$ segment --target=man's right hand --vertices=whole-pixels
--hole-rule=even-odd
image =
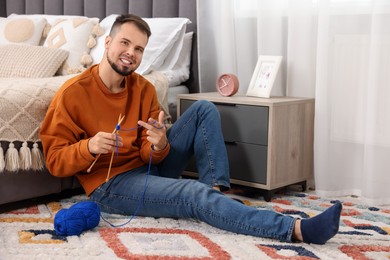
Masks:
[[[123,138],[118,135],[118,139],[116,134],[109,133],[105,132],[99,132],[89,140],[88,145],[89,152],[92,154],[106,154],[108,153],[116,150],[116,146],[121,147],[123,146]]]

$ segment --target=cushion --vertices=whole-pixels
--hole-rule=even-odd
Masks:
[[[98,18],[75,17],[77,18],[61,19],[57,19],[51,27],[43,46],[53,48],[63,49],[69,51],[69,55],[67,59],[64,63],[59,72],[59,75],[67,75],[81,72],[91,65],[92,65],[92,60],[89,54],[91,48],[95,46],[96,42],[95,38],[98,33],[95,27],[98,23]]]
[[[34,45],[38,45],[42,36],[45,27],[47,23],[45,18],[32,18],[24,17],[22,18],[0,18],[0,44],[17,44]]]
[[[17,14],[13,13],[9,15],[8,18],[33,18],[31,19],[41,18],[46,19],[47,23],[50,25],[52,25],[61,19],[66,19],[66,20],[70,19],[79,18],[89,18],[89,17],[84,16],[72,15],[59,15],[39,14]],[[99,18],[90,18],[93,19],[95,20]]]
[[[38,19],[36,18],[46,19],[47,23],[45,28],[44,29],[43,35],[41,41],[38,45],[43,45],[46,39],[47,35],[47,34],[50,30],[51,26],[57,22],[58,20],[62,20],[66,19],[66,20],[78,18],[92,19],[95,21],[99,21],[99,19],[97,18],[90,18],[85,16],[69,15],[58,15],[38,14],[17,14],[13,13],[8,16],[8,18],[27,18]]]
[[[33,78],[52,77],[56,72],[67,57],[68,53],[66,50],[56,49],[39,46],[18,45],[14,44],[0,46],[0,57],[2,57],[0,61],[0,77],[12,77]]]
[[[185,34],[182,47],[176,60],[169,61],[168,65],[164,63],[161,69],[161,73],[167,77],[169,83],[169,87],[177,86],[184,82],[188,80],[190,75],[190,71],[191,55],[192,47],[193,31]]]
[[[141,74],[147,74],[154,70],[159,70],[167,57],[174,46],[181,47],[186,27],[190,20],[186,18],[142,18],[147,22],[150,27],[152,34],[146,47],[143,55],[143,59],[137,72]],[[106,36],[108,35],[112,25],[118,15],[110,15],[102,20],[100,23],[101,28],[104,30],[104,34],[97,39],[97,44],[91,51],[91,55],[94,63],[99,63],[103,56],[104,50],[104,44]],[[179,52],[179,48],[174,50]]]

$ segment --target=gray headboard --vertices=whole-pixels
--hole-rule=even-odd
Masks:
[[[199,92],[198,60],[197,53],[197,16],[196,12],[197,8],[197,0],[0,0],[0,16],[5,17],[12,13],[25,14],[80,15],[84,15],[90,17],[97,17],[101,19],[111,14],[115,14],[132,13],[146,18],[157,17],[187,17],[193,22],[187,26],[187,31],[194,32],[192,51],[191,70],[190,78],[186,84],[189,88],[191,93],[195,93]]]

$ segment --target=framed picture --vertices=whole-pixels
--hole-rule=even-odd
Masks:
[[[282,60],[282,56],[259,56],[257,63],[246,94],[247,96],[251,96],[268,98],[270,97],[272,88]]]

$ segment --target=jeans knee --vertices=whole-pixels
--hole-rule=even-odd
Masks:
[[[205,114],[211,114],[216,117],[219,118],[219,113],[215,105],[211,102],[207,100],[198,100],[193,104],[198,112],[202,112]]]
[[[216,108],[214,104],[211,102],[207,100],[197,100],[194,104],[194,106],[199,106],[197,107],[202,108],[215,109]]]

